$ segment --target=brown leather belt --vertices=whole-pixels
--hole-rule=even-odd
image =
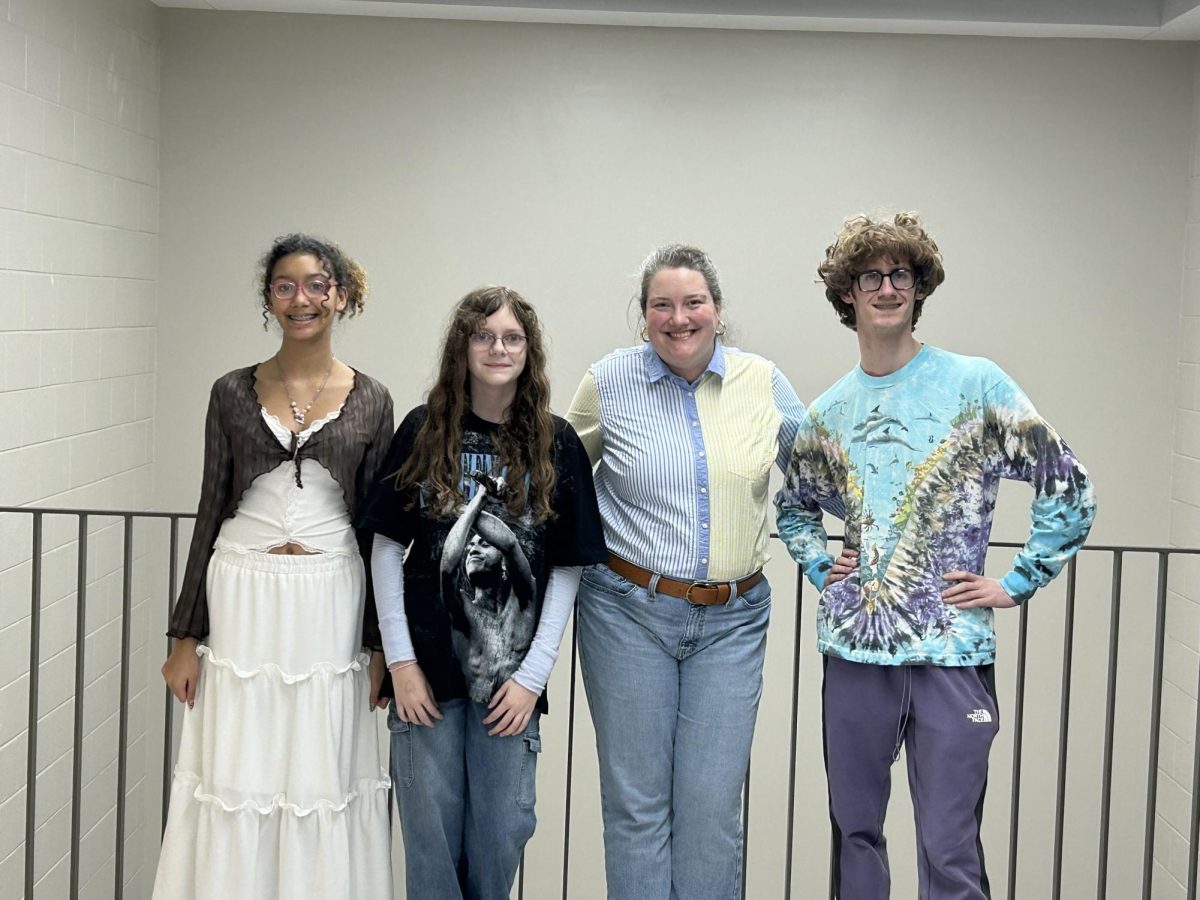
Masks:
[[[659,575],[655,591],[698,605],[722,605],[728,602],[732,593],[730,582],[699,581],[695,582],[680,581]],[[649,571],[610,553],[606,564],[612,571],[643,587],[648,587],[655,575]],[[759,583],[764,577],[761,569],[732,583],[737,595],[741,595]]]

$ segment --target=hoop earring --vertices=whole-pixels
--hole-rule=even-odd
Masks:
[[[640,337],[644,342],[649,341],[648,327],[644,324],[641,328],[639,332]]]
[[[715,333],[719,337],[723,336],[727,333],[728,329],[726,323],[722,320],[718,319],[718,328]]]

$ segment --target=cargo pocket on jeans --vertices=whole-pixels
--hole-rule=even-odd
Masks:
[[[522,809],[530,810],[534,808],[536,799],[536,767],[538,756],[541,752],[542,748],[539,731],[524,733],[521,738],[524,744],[524,751],[520,775],[517,790],[517,806]]]
[[[414,773],[412,739],[410,723],[405,722],[397,716],[394,700],[388,711],[387,723],[389,731],[389,763],[390,773],[394,786],[411,787],[415,777]]]

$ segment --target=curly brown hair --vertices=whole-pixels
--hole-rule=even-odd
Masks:
[[[263,329],[267,330],[271,314],[270,299],[270,284],[276,264],[284,257],[297,254],[312,255],[337,284],[338,289],[348,302],[337,314],[339,318],[349,314],[352,318],[363,310],[368,289],[366,272],[360,265],[347,255],[333,242],[306,234],[294,233],[277,238],[271,247],[260,259],[257,279],[260,289],[262,307]]]
[[[462,444],[464,415],[470,409],[470,377],[467,363],[469,335],[481,329],[486,319],[505,306],[512,311],[526,335],[526,363],[518,379],[516,394],[505,421],[496,430],[494,440],[501,463],[507,466],[508,511],[516,517],[530,509],[537,524],[553,517],[550,501],[556,482],[553,460],[554,424],[549,405],[550,391],[542,329],[534,308],[515,291],[503,286],[484,286],[466,295],[453,311],[445,333],[437,379],[426,399],[428,413],[415,438],[412,452],[398,471],[389,475],[398,491],[410,494],[409,508],[414,505],[423,484],[427,486],[426,500],[434,516],[450,517],[462,501],[460,448]]]
[[[912,323],[914,330],[921,313],[924,301],[946,278],[939,247],[922,226],[916,214],[909,212],[898,212],[891,222],[874,220],[863,214],[846,219],[834,243],[825,249],[825,258],[817,269],[817,274],[826,287],[825,294],[837,313],[841,323],[852,330],[857,330],[855,309],[844,298],[851,293],[853,280],[870,260],[886,255],[897,262],[906,262],[912,267],[916,280],[915,290],[918,297],[914,300]]]

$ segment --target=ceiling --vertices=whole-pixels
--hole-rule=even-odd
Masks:
[[[432,0],[416,3],[393,0],[152,0],[160,7],[236,11],[256,11],[522,22],[819,31],[831,31],[1047,37],[1115,38],[1145,40],[1200,40],[1200,0],[1008,0],[984,3],[973,0],[649,0]]]

